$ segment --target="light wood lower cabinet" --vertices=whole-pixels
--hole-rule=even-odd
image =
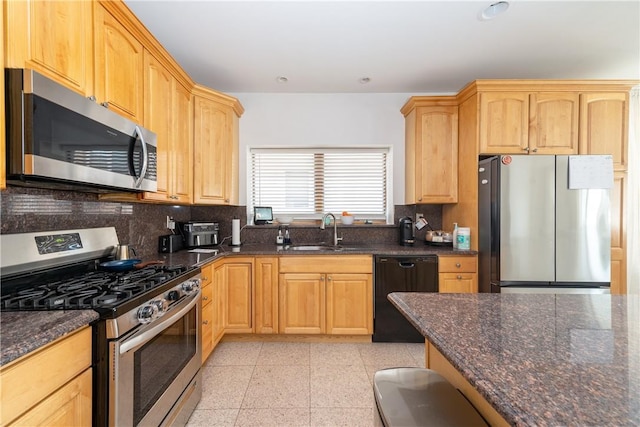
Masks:
[[[224,325],[225,333],[254,333],[252,317],[253,318],[252,306],[253,296],[253,263],[254,259],[251,257],[232,257],[225,261],[224,266],[224,297],[226,304],[226,308],[224,312]]]
[[[478,293],[477,272],[477,256],[439,256],[438,262],[439,266],[439,293]]]
[[[47,426],[91,426],[92,409],[91,329],[87,327],[60,339],[31,354],[23,357],[3,367],[0,371],[0,425]]]
[[[214,288],[213,281],[213,264],[209,264],[201,268],[201,310],[202,324],[201,329],[202,351],[202,363],[204,363],[214,348],[213,339],[213,332],[214,318],[216,305],[213,298],[213,292]]]
[[[361,335],[371,334],[373,330],[372,261],[371,256],[328,256],[280,257],[279,304],[279,332],[283,334],[338,334]]]
[[[254,301],[254,320],[255,332],[259,334],[278,334],[278,257],[256,257],[254,261],[255,296]]]

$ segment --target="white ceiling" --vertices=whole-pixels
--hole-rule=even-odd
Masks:
[[[243,1],[124,0],[131,9],[195,81],[224,92],[267,92],[338,93],[342,92],[447,93],[458,92],[468,81],[483,78],[640,79],[640,1],[535,1],[513,0],[504,14],[490,21],[479,20],[479,14],[491,1]],[[277,76],[286,76],[289,81],[285,85],[276,81]],[[370,84],[360,84],[360,77],[370,77]]]

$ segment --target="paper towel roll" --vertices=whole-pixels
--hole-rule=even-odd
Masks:
[[[231,245],[234,246],[238,246],[241,244],[240,237],[240,219],[232,219],[232,240]]]

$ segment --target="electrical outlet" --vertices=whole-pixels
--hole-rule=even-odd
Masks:
[[[421,218],[424,218],[424,214],[422,213],[416,213],[415,216],[415,220],[416,224]]]
[[[167,216],[166,221],[166,228],[172,230],[176,229],[175,228],[175,222],[173,218],[169,216]]]

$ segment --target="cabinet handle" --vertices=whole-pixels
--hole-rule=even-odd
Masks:
[[[96,101],[96,97],[93,95],[92,95],[88,97],[89,100],[94,102]]]
[[[229,199],[225,199],[225,203],[229,203]]]
[[[109,103],[105,101],[106,102],[102,102],[100,105],[106,108],[110,107],[109,106]]]
[[[529,151],[529,147],[525,147],[524,149],[523,147],[523,150],[528,152]]]
[[[324,282],[325,279],[323,275],[321,278],[322,283],[323,282]]]
[[[536,148],[535,148],[531,151],[536,152],[539,150]]]
[[[208,325],[209,323],[209,321],[208,320],[204,320],[203,323],[204,325]]]
[[[418,197],[418,201],[422,201],[422,200],[421,196],[419,199]]]
[[[460,280],[462,279],[462,276],[461,275],[457,275],[457,279]]]
[[[202,277],[202,281],[207,281],[210,279],[207,277]]]
[[[332,277],[330,276],[328,276],[328,281],[331,281],[332,279]]]
[[[203,296],[202,299],[203,301],[207,301],[208,300],[208,296]]]
[[[461,264],[459,263],[457,263],[455,264],[457,268],[460,268],[461,266]]]

